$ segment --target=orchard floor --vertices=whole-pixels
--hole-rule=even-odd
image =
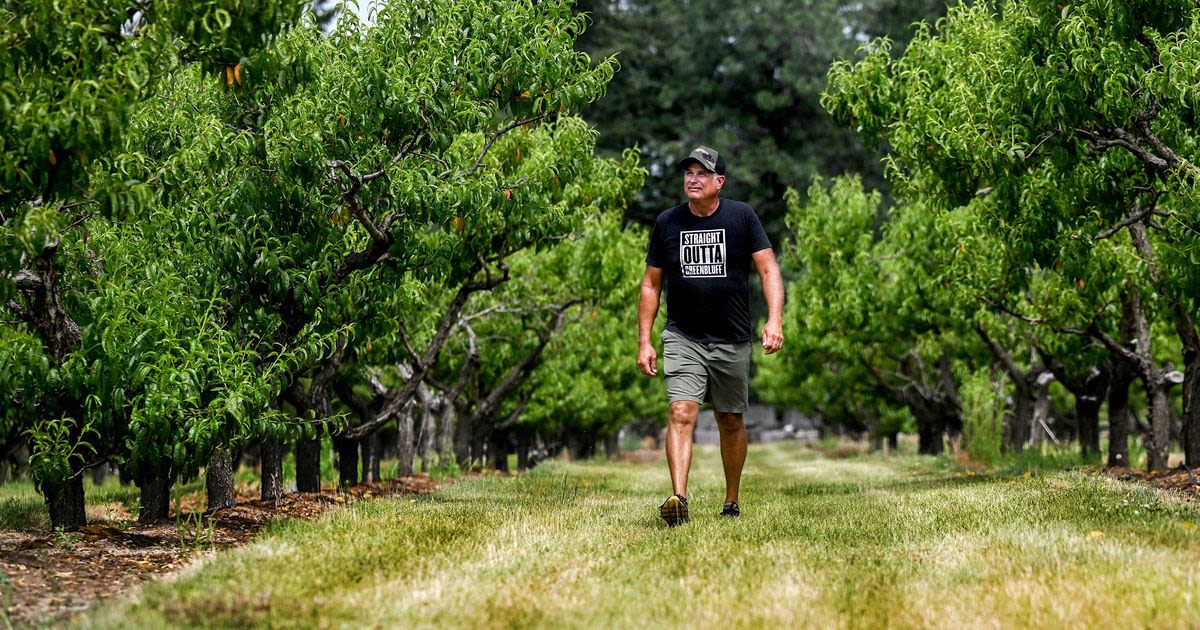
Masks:
[[[784,623],[829,626],[1071,625],[1113,621],[1106,607],[1131,607],[1134,626],[1200,626],[1200,614],[1155,601],[1200,600],[1200,588],[1190,568],[1200,557],[1199,485],[1183,468],[1152,476],[1141,470],[1082,468],[1069,472],[999,473],[948,458],[862,456],[860,445],[820,450],[787,444],[752,446],[742,498],[748,512],[741,522],[718,522],[709,513],[720,501],[720,462],[714,448],[698,448],[691,491],[696,520],[684,528],[666,530],[653,513],[667,478],[660,451],[633,452],[624,462],[550,463],[514,479],[469,478],[458,488],[438,487],[427,475],[357,487],[348,493],[290,494],[278,505],[259,501],[254,487],[239,487],[239,504],[196,526],[200,494],[185,495],[179,519],[145,528],[111,503],[78,533],[48,533],[46,528],[0,531],[0,609],[15,626],[78,622],[83,625],[243,625],[658,626],[718,620],[736,626]],[[277,574],[310,575],[280,559],[255,560],[251,577],[221,577],[224,568],[313,536],[322,541],[328,528],[329,546],[348,549],[316,563],[351,569],[354,584],[330,584],[331,596],[276,589]],[[938,617],[882,616],[878,606],[961,599],[948,588],[978,589],[977,579],[989,583],[984,599],[1015,589],[1017,615],[992,619],[951,608]],[[1063,588],[1065,614],[1055,612],[1056,576],[1121,583],[1122,557],[1135,566],[1154,558],[1186,568],[1183,574],[1159,574],[1139,589],[1122,583],[1110,602]],[[644,610],[635,601],[660,601],[661,595],[641,592],[640,579],[680,596],[721,594],[726,568],[757,587],[723,608],[708,600],[699,608],[717,618],[699,618],[690,604],[675,612]],[[766,581],[752,571],[757,553],[815,553],[839,565],[852,561],[865,566],[838,575],[790,576],[805,560],[759,557],[763,571],[779,573]],[[580,579],[623,596],[623,608],[572,616],[569,607],[588,598],[580,593],[557,595],[553,590],[577,588]],[[924,575],[922,567],[944,552],[956,557],[968,550],[995,558],[1012,576],[985,565],[953,564],[949,585]],[[347,520],[356,528],[393,529],[391,541],[410,552],[363,548],[337,538]],[[487,583],[453,586],[442,574],[462,571],[461,563],[482,572]],[[405,583],[384,606],[361,608],[358,604],[397,579]],[[931,544],[924,529],[911,529],[913,519],[932,522],[951,545]],[[804,533],[797,540],[796,522],[771,522],[787,511],[815,509],[829,514],[797,514]],[[1028,557],[1003,551],[1014,539],[1052,558]],[[603,561],[607,551],[628,557],[633,573]],[[915,566],[890,566],[893,557],[918,560]],[[558,534],[581,550],[556,548]],[[1001,506],[993,522],[971,522]],[[468,550],[456,550],[461,534],[474,541]],[[1013,517],[1030,503],[1041,506],[1026,517]],[[966,533],[972,528],[996,529],[982,538]],[[744,548],[721,547],[724,538],[744,542]],[[1031,527],[1002,535],[1016,520]],[[499,547],[523,562],[492,556]],[[653,558],[655,553],[683,553],[686,558]],[[1129,565],[1130,582],[1146,578]],[[545,591],[546,599],[530,599],[531,589]],[[1059,503],[1073,518],[1052,514]],[[877,526],[896,520],[893,533]],[[1064,563],[1060,547],[1074,548]],[[1095,576],[1080,569],[1101,565]]]
[[[248,545],[207,555],[171,577],[148,582],[128,596],[103,602],[70,621],[84,627],[512,627],[647,628],[691,626],[774,627],[1130,627],[1185,628],[1200,625],[1200,516],[1194,496],[1082,470],[1000,473],[962,467],[948,459],[870,456],[831,459],[797,444],[753,445],[741,494],[744,514],[738,521],[717,518],[723,492],[719,455],[714,447],[698,447],[690,493],[693,522],[668,530],[656,516],[667,486],[663,461],[548,463],[514,478],[473,477],[420,496],[361,501],[310,520],[275,520]]]
[[[48,624],[67,619],[101,600],[119,596],[153,578],[169,575],[204,561],[222,551],[252,542],[267,525],[282,519],[311,520],[328,511],[362,500],[399,494],[413,495],[431,492],[438,486],[426,475],[357,486],[344,493],[330,488],[319,494],[289,494],[278,504],[257,499],[258,487],[239,486],[236,506],[219,511],[214,520],[210,515],[201,515],[203,495],[197,492],[180,499],[181,517],[176,519],[172,506],[172,520],[156,525],[137,525],[135,514],[116,502],[107,502],[98,509],[89,509],[89,525],[77,532],[49,532],[46,527],[0,530],[0,613],[0,628],[8,627],[3,619],[16,626]]]

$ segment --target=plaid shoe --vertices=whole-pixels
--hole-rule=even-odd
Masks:
[[[687,499],[683,496],[677,494],[667,498],[660,507],[660,515],[670,528],[688,522],[689,518],[688,511],[688,504]]]
[[[719,517],[736,518],[740,517],[740,508],[737,502],[729,502],[724,504],[722,511],[720,513]]]

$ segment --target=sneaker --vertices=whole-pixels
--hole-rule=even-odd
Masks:
[[[740,508],[737,502],[729,502],[724,504],[722,511],[720,513],[720,517],[736,518],[740,516]]]
[[[660,507],[660,515],[670,528],[688,522],[689,518],[688,511],[688,504],[687,499],[683,496],[677,494],[667,498]]]

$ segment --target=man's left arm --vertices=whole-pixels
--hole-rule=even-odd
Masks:
[[[771,354],[779,350],[783,343],[783,331],[782,327],[783,315],[784,289],[780,269],[774,256],[773,249],[767,248],[752,254],[752,261],[760,277],[764,296],[768,309],[768,319],[762,330],[762,344],[766,354]]]

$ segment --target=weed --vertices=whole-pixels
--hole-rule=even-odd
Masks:
[[[184,514],[181,508],[180,496],[175,497],[175,522],[178,539],[178,548],[181,555],[190,555],[196,553],[206,544],[211,551],[215,543],[215,531],[217,520],[215,512],[209,519],[206,527],[203,513],[198,511],[188,514]],[[190,532],[190,544],[187,540]]]
[[[50,543],[62,550],[67,551],[72,549],[76,542],[80,541],[81,535],[78,533],[64,530],[60,527],[55,529],[51,537]]]

